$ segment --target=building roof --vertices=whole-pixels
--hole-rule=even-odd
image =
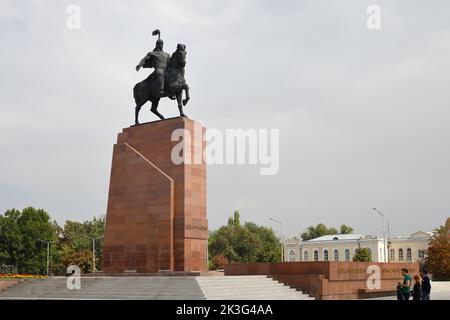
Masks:
[[[346,241],[369,240],[383,240],[383,238],[376,237],[371,235],[349,234],[338,234],[334,235],[327,235],[319,237],[306,241],[302,241],[297,238],[287,239],[283,242],[292,244],[301,242],[306,243],[324,242],[331,241]],[[387,240],[394,241],[407,241],[417,239],[417,240],[429,238],[434,234],[431,232],[418,231],[407,236],[399,236],[393,237]]]
[[[431,232],[418,231],[414,233],[413,233],[409,236],[410,238],[427,237],[433,236],[433,233]]]
[[[366,238],[364,236],[357,234],[338,234],[334,235],[327,235],[312,239],[307,241],[308,242],[319,242],[328,241],[347,240],[357,240],[362,238],[362,239]]]
[[[391,238],[391,239],[396,240],[407,240],[415,238],[428,238],[432,236],[433,236],[433,232],[431,232],[425,231],[427,232],[422,231],[418,231],[416,232],[411,234],[407,236],[396,236]]]

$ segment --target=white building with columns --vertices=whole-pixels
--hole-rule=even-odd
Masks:
[[[368,248],[372,255],[372,261],[377,262],[414,262],[423,260],[432,232],[426,232],[418,231],[406,237],[396,237],[386,240],[375,236],[354,234],[346,234],[328,235],[320,237],[307,241],[302,241],[296,238],[284,241],[284,260],[288,262],[293,261],[352,261],[357,248]]]

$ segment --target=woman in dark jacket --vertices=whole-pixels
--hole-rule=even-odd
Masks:
[[[413,294],[413,300],[421,300],[422,293],[421,284],[421,278],[419,275],[415,275],[417,276],[414,276],[415,283],[413,289],[412,296]]]

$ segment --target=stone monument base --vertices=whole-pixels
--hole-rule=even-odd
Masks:
[[[125,128],[118,136],[117,143],[114,145],[102,261],[104,273],[127,273],[188,272],[203,272],[207,270],[207,242],[208,234],[206,212],[206,165],[201,158],[204,150],[203,135],[204,128],[198,123],[186,118],[173,118]],[[173,163],[172,154],[175,146],[179,148],[181,143],[183,155],[190,155],[189,159],[201,159],[201,162]],[[173,140],[171,135],[177,130],[187,133],[183,138],[176,134]]]

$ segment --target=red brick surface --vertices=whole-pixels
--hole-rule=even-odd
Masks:
[[[225,265],[225,275],[268,275],[285,284],[294,287],[319,299],[327,300],[332,299],[356,299],[362,296],[362,290],[365,290],[364,296],[373,291],[368,289],[367,280],[370,275],[367,272],[367,268],[374,265],[379,267],[381,272],[381,290],[395,290],[397,283],[402,280],[401,271],[402,268],[407,268],[412,276],[419,273],[419,263],[389,263],[367,262],[345,262],[329,261],[327,262],[295,262],[273,263],[233,264]],[[380,290],[373,290],[375,292]]]
[[[170,140],[174,129],[187,129],[191,134],[191,160],[197,157],[201,158],[204,148],[202,141],[203,128],[192,120],[184,118],[173,118],[123,129],[114,145],[103,252],[103,272],[123,272],[129,270],[140,272],[156,272],[160,270],[185,271],[206,271],[207,220],[206,213],[206,164],[174,164],[171,158],[172,148],[180,142]],[[194,135],[194,123],[200,128],[200,134]]]

